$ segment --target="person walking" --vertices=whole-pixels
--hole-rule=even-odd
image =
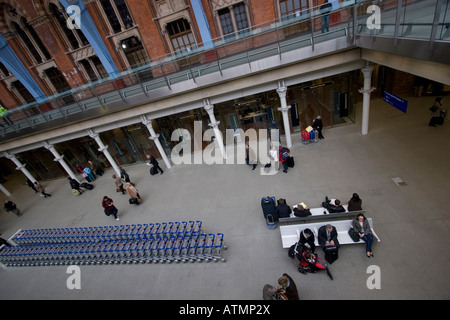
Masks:
[[[51,195],[45,192],[45,188],[40,184],[37,182],[35,182],[34,185],[35,189],[42,195],[46,198],[49,197],[51,197]]]
[[[137,189],[129,182],[127,182],[126,185],[126,190],[128,194],[130,197],[130,204],[134,204],[139,205],[141,201],[141,198]]]
[[[150,161],[146,164],[149,165],[153,165],[153,167],[155,171],[155,173],[160,172],[160,174],[163,174],[164,172],[160,167],[158,162],[154,156],[152,155],[147,155],[147,160],[149,160]]]
[[[125,194],[125,191],[123,185],[123,181],[119,176],[118,178],[115,174],[113,175],[112,176],[112,177],[114,180],[116,187],[116,191],[118,192],[122,192],[122,194]]]
[[[118,210],[114,205],[114,204],[113,200],[106,196],[104,196],[102,202],[102,206],[104,209],[104,213],[108,216],[113,215],[114,219],[118,221],[119,219],[117,215],[118,211]]]
[[[252,165],[252,170],[255,170],[257,165],[257,158],[256,154],[252,148],[247,144],[245,145],[246,153],[246,161],[247,165]]]

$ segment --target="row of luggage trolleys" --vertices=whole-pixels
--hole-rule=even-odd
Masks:
[[[217,261],[226,262],[222,251],[226,249],[223,233],[203,233],[201,227],[201,221],[177,222],[115,226],[80,228],[20,230],[9,240],[16,246],[5,247],[0,252],[0,263],[7,266],[81,265],[87,265],[137,263],[157,263]]]

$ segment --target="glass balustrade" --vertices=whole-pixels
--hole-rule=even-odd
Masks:
[[[150,63],[95,82],[24,105],[12,108],[0,119],[0,140],[10,138],[38,130],[44,124],[46,129],[50,126],[70,123],[116,110],[132,107],[152,100],[152,93],[160,89],[171,90],[173,86],[188,81],[195,81],[199,78],[211,74],[222,74],[225,70],[275,56],[281,57],[284,53],[306,47],[312,47],[316,44],[329,40],[345,37],[353,38],[357,35],[363,35],[418,39],[425,40],[448,41],[450,37],[450,0],[445,1],[439,0],[404,1],[392,0],[381,1],[378,5],[381,14],[378,28],[368,28],[368,21],[376,21],[370,8],[375,1],[344,1],[330,13],[329,22],[330,28],[328,32],[321,33],[322,17],[319,7],[315,7],[231,34],[224,38],[213,39],[213,46],[204,46],[200,44],[187,50],[179,51],[156,58]]]

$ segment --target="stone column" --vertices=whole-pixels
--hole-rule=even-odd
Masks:
[[[210,120],[210,124],[208,125],[213,128],[215,135],[215,140],[220,150],[224,160],[225,158],[226,160],[226,153],[224,145],[223,140],[222,134],[218,127],[220,123],[220,121],[216,121],[216,119],[214,113],[214,105],[210,104],[208,99],[204,99],[204,108],[207,112],[209,116]]]
[[[150,133],[150,135],[149,139],[153,140],[167,168],[169,169],[171,168],[171,164],[160,141],[159,138],[159,134],[156,134],[156,133],[152,125],[151,120],[147,119],[145,115],[141,115],[142,122],[147,128]]]
[[[33,183],[34,183],[37,181],[25,167],[27,165],[20,163],[20,162],[16,157],[15,155],[4,152],[4,156],[14,162],[17,167],[16,166],[16,170],[21,170],[24,175]]]
[[[105,146],[97,133],[93,132],[92,130],[88,130],[89,136],[94,139],[97,143],[99,147],[98,151],[104,152],[103,153],[108,160],[111,165],[116,173],[117,176],[120,177],[120,170],[118,166],[111,155],[108,150],[108,146]]]
[[[80,182],[77,178],[73,171],[70,168],[64,160],[63,157],[65,156],[61,156],[54,147],[55,146],[48,144],[45,140],[43,143],[45,148],[51,152],[54,156],[55,157],[54,161],[58,161],[65,170],[69,175],[71,178],[76,180],[79,182]]]
[[[362,127],[361,132],[364,136],[368,134],[369,121],[370,107],[370,94],[375,88],[371,86],[371,82],[372,74],[374,68],[372,65],[368,65],[362,69],[364,77],[364,87],[358,91],[363,94],[363,99],[362,122]]]
[[[293,147],[292,146],[291,134],[290,129],[289,117],[288,112],[291,107],[290,105],[287,105],[286,97],[287,89],[284,84],[284,81],[279,81],[279,87],[277,90],[277,92],[280,98],[281,106],[281,107],[277,109],[282,112],[283,122],[285,131],[286,145],[289,148]]]

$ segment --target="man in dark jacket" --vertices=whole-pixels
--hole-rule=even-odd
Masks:
[[[327,196],[325,202],[322,202],[322,206],[327,209],[329,213],[335,213],[346,212],[346,209],[342,206],[340,201],[339,199],[335,199],[334,201],[329,200]]]
[[[77,180],[74,179],[70,177],[68,177],[69,183],[72,189],[76,190],[81,194],[84,192],[80,189],[80,185]]]
[[[338,235],[337,231],[335,227],[329,224],[326,225],[319,228],[318,233],[318,242],[321,247],[325,250],[326,247],[339,247],[338,236]]]
[[[275,214],[278,221],[278,218],[286,218],[290,217],[291,211],[290,207],[287,205],[285,199],[281,198],[278,201],[278,205],[276,208]]]
[[[163,174],[164,172],[159,166],[158,162],[153,155],[147,155],[147,158],[149,161],[148,165],[152,164],[155,169],[157,174],[158,171],[160,171],[160,174]]]

